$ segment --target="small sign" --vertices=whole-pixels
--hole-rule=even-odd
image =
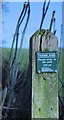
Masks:
[[[48,72],[57,72],[57,51],[49,51],[47,52],[36,52],[36,69],[37,73]]]

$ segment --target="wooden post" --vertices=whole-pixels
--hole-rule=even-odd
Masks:
[[[58,40],[56,36],[54,36],[54,34],[47,30],[42,30],[35,32],[30,39],[30,53],[31,59],[30,59],[32,62],[32,118],[59,118],[59,113],[58,98],[58,73],[56,72],[43,72],[38,74],[36,68],[36,52],[39,52],[40,50],[40,38],[42,34],[43,34],[42,39],[42,50],[41,52],[45,51],[47,52],[58,51]],[[44,35],[43,33],[43,32],[45,31]],[[47,39],[46,37],[47,34]]]

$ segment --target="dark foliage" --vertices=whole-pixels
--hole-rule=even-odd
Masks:
[[[14,108],[13,109],[9,109],[9,111],[8,115],[7,120],[20,120],[23,118],[24,120],[24,118],[29,119],[31,118],[31,92],[32,94],[31,89],[31,77],[30,66],[29,66],[27,71],[22,71],[24,72],[19,71],[18,74],[16,82],[14,89],[14,94],[15,102],[12,101],[10,108]],[[3,70],[2,73],[3,71],[2,78],[3,78],[2,80],[3,86],[3,90],[5,88],[6,84],[7,76],[9,67],[7,65],[9,64],[5,63],[4,67],[1,69]],[[7,109],[3,109],[2,114],[3,117],[2,120],[6,120],[5,118],[6,110]],[[6,103],[4,105],[6,108],[6,104],[8,103]],[[5,102],[6,102],[7,102],[8,97],[6,100]],[[16,108],[18,109],[15,109]]]

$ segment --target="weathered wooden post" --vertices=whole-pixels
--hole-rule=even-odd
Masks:
[[[30,59],[32,62],[32,118],[59,118],[59,114],[58,97],[58,78],[57,61],[58,44],[58,40],[56,36],[48,30],[38,30],[38,31],[34,33],[30,39],[30,55],[31,59]]]

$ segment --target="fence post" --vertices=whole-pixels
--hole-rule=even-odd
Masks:
[[[49,59],[50,58],[45,58],[45,60],[43,56],[51,55],[52,57],[52,58],[50,57],[51,61],[51,66],[52,66],[52,65],[55,59],[56,60],[55,63],[56,64],[50,69],[55,69],[54,68],[54,66],[57,67],[57,58],[53,58],[54,57],[53,56],[58,54],[56,54],[58,50],[58,40],[56,36],[54,36],[54,34],[49,31],[47,33],[47,30],[41,30],[39,31],[38,29],[38,31],[34,33],[30,39],[30,55],[32,67],[32,118],[59,118],[59,113],[58,96],[58,74],[57,69],[56,67],[54,72],[54,70],[53,71],[52,73],[52,70],[51,70],[47,72],[46,68],[44,69],[42,65],[43,63],[43,66],[45,62],[45,66],[46,65],[45,61],[50,62],[50,61],[48,61]],[[45,31],[44,35],[42,37],[42,51],[40,51],[40,38],[43,33],[43,31]],[[47,39],[46,37],[47,34]],[[53,59],[54,59],[54,60],[52,60]],[[44,63],[43,62],[44,60]]]

